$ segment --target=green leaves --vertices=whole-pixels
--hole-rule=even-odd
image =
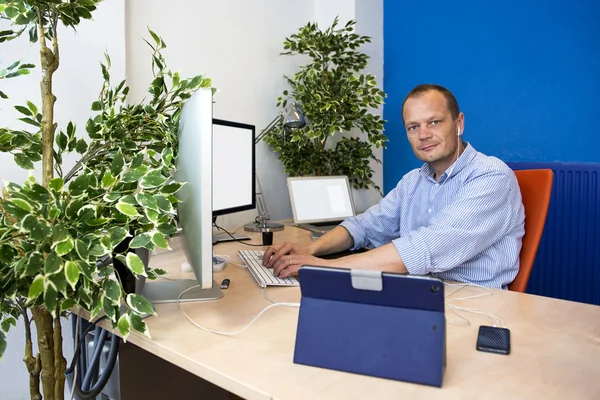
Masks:
[[[127,294],[126,302],[131,309],[136,312],[142,314],[148,314],[153,315],[154,313],[152,306],[148,300],[141,296],[136,294]]]
[[[113,304],[119,304],[121,296],[121,287],[117,281],[110,279],[105,280],[103,287],[104,289],[105,296],[113,302]]]
[[[135,236],[132,240],[129,245],[129,247],[133,249],[145,247],[148,243],[150,243],[152,238],[151,237],[149,233],[143,233]]]
[[[75,306],[85,307],[93,317],[103,310],[126,337],[133,328],[149,336],[147,328],[139,313],[152,313],[151,306],[142,296],[128,297],[129,312],[123,315],[118,308],[123,295],[113,268],[103,257],[119,253],[114,248],[136,232],[129,248],[168,248],[168,238],[177,231],[176,209],[172,206],[179,201],[173,196],[184,184],[173,181],[172,174],[178,154],[177,128],[182,106],[198,87],[210,87],[211,80],[202,75],[187,79],[169,69],[160,51],[166,44],[157,34],[151,31],[153,75],[149,88],[152,98],[139,105],[127,99],[129,89],[124,80],[114,87],[111,83],[110,57],[99,68],[105,80],[98,97],[91,105],[93,114],[84,127],[90,139],[78,137],[74,123],[55,127],[54,160],[54,176],[45,188],[29,177],[22,186],[8,183],[6,187],[7,195],[3,196],[0,223],[0,304],[16,311],[16,300],[28,305],[44,305],[53,315]],[[15,107],[21,121],[27,124],[31,131],[0,128],[0,150],[12,153],[16,164],[25,169],[39,168],[43,146],[41,128],[42,108],[28,101]],[[44,35],[51,44],[54,31],[48,27],[53,11],[64,25],[73,26],[92,15],[97,0],[76,0],[71,2],[53,2],[41,22],[45,29]],[[9,3],[0,1],[0,14],[10,7],[9,13],[16,24],[29,22],[30,3],[19,0]],[[134,252],[117,256],[132,273],[144,276],[148,274],[140,258]],[[33,65],[17,62],[0,69],[0,80],[27,74]],[[65,153],[78,152],[77,162],[71,170],[63,170]],[[37,40],[42,32],[33,24],[16,33],[27,32],[31,40]],[[12,39],[16,31],[1,30],[0,42]],[[11,325],[1,309],[0,316],[2,327]],[[164,271],[156,270],[148,273],[154,278]]]
[[[174,194],[180,190],[180,189],[183,185],[183,183],[175,182],[177,183],[173,183],[167,184],[160,189],[160,192],[164,194]]]
[[[145,269],[144,265],[141,259],[135,253],[129,252],[128,252],[126,256],[126,264],[129,269],[135,274],[139,275],[146,276]]]
[[[60,257],[53,251],[47,255],[44,264],[44,273],[47,275],[55,274],[60,272],[62,267],[62,258]]]
[[[161,248],[169,248],[168,242],[166,238],[162,233],[158,232],[157,232],[152,235],[152,243]]]
[[[143,334],[149,338],[151,338],[149,331],[145,323],[141,317],[139,315],[135,314],[131,314],[130,317],[132,327],[137,331]]]
[[[79,257],[82,261],[88,261],[89,257],[89,252],[88,245],[81,240],[77,239],[75,242],[75,246],[76,252]]]
[[[118,151],[113,158],[111,163],[111,167],[110,171],[113,176],[118,176],[121,172],[124,166],[124,159],[122,151]]]
[[[69,237],[68,239],[58,244],[55,249],[57,255],[59,256],[63,256],[67,254],[74,248],[74,244],[73,239]]]
[[[44,304],[47,309],[52,315],[54,318],[56,315],[56,311],[58,303],[58,292],[56,286],[49,280],[47,278],[44,282],[44,291],[43,300]]]
[[[7,344],[5,332],[0,331],[0,361],[2,360],[4,352],[5,352]],[[145,324],[144,327],[145,329]]]
[[[79,176],[74,180],[70,183],[69,188],[70,194],[74,197],[82,196],[87,189],[89,188],[91,179],[91,174],[84,174]]]
[[[128,314],[122,314],[117,323],[117,326],[124,340],[128,337],[131,329],[131,322],[130,318]]]
[[[354,33],[355,21],[350,21],[342,28],[337,27],[337,18],[330,27],[322,31],[313,23],[309,23],[284,40],[284,55],[304,55],[310,57],[310,63],[303,65],[293,77],[285,77],[292,90],[284,90],[277,103],[285,114],[290,110],[286,108],[288,100],[301,105],[305,116],[311,123],[304,128],[292,130],[278,126],[264,140],[278,155],[284,166],[284,172],[291,176],[324,175],[348,175],[355,188],[378,187],[372,180],[373,172],[369,160],[377,160],[371,148],[384,146],[387,140],[383,132],[384,120],[371,110],[382,106],[385,93],[378,88],[376,80],[372,75],[359,73],[366,67],[368,56],[356,50],[365,43],[369,43],[371,38]],[[368,140],[355,139],[367,145],[368,152],[361,144],[352,143],[348,146],[331,146],[330,141],[336,143],[350,136],[350,131],[357,128],[364,134]],[[359,156],[351,165],[347,161],[349,156]]]
[[[52,239],[52,244],[53,246],[57,244],[65,241],[70,238],[70,236],[67,228],[63,225],[59,224],[60,225],[55,225],[53,228],[51,239]]]
[[[131,218],[136,218],[140,216],[140,215],[137,211],[136,207],[122,202],[118,202],[116,206],[116,209],[123,214]]]
[[[80,271],[79,267],[77,263],[73,261],[67,261],[65,264],[65,276],[67,281],[74,290],[79,279]]]
[[[139,205],[144,208],[148,208],[154,210],[159,210],[157,200],[153,195],[143,192],[138,193],[134,196],[136,200]]]
[[[46,222],[42,220],[38,220],[34,215],[29,214],[22,220],[21,225],[21,230],[26,233],[30,235],[31,238],[37,241],[42,241],[46,240],[49,235],[51,231],[49,226]]]
[[[145,164],[134,169],[127,171],[124,175],[122,179],[123,182],[130,183],[138,181],[141,178],[147,173],[148,169],[148,168]]]
[[[164,185],[167,182],[168,178],[163,176],[161,170],[154,170],[149,172],[142,178],[140,183],[140,187],[144,189],[149,189]]]
[[[57,192],[57,193],[62,191],[64,187],[64,182],[62,178],[54,178],[50,180],[49,184],[49,188],[55,192]]]
[[[111,240],[111,242],[115,245],[117,245],[123,241],[129,234],[127,230],[123,227],[119,226],[114,226],[116,227],[113,227],[108,230]]]
[[[118,182],[118,178],[114,176],[111,172],[112,171],[107,171],[102,178],[101,184],[103,188],[110,188],[115,185],[114,184]]]
[[[36,299],[44,290],[44,276],[40,274],[38,274],[34,279],[29,289],[28,297],[28,301],[32,301]]]

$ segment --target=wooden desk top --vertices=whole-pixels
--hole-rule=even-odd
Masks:
[[[194,326],[184,317],[177,304],[156,305],[158,316],[146,320],[152,336],[152,340],[135,333],[130,335],[129,341],[241,397],[251,399],[362,399],[435,398],[462,399],[501,398],[538,398],[551,399],[600,398],[600,307],[494,289],[491,297],[453,301],[457,305],[476,308],[500,317],[511,331],[512,351],[509,357],[475,351],[476,338],[479,325],[492,325],[486,316],[464,313],[471,323],[469,327],[450,321],[459,319],[447,309],[447,366],[442,389],[294,364],[293,357],[298,312],[298,308],[276,307],[269,310],[242,334],[230,337],[204,332]],[[230,265],[214,279],[231,278],[231,283],[223,298],[213,302],[182,304],[189,316],[199,324],[213,330],[232,331],[242,328],[269,304],[248,272]],[[171,278],[192,277],[191,273],[178,272],[184,259],[182,250],[154,255],[151,260],[151,266],[172,269]],[[274,301],[297,302],[300,298],[299,288],[268,288],[267,293]],[[285,230],[274,234],[275,242],[285,240],[308,240],[308,232],[288,226]],[[238,263],[237,249],[250,247],[233,242],[215,245],[214,253],[231,255]],[[446,297],[463,297],[483,292],[478,287],[446,287]],[[254,244],[259,242],[260,234],[251,234]]]

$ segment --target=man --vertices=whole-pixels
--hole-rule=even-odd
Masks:
[[[464,117],[453,94],[445,88],[437,85],[419,85],[408,94],[403,103],[402,114],[409,142],[417,158],[425,162],[422,168],[409,172],[388,195],[361,215],[346,220],[339,226],[308,245],[281,243],[268,248],[264,256],[264,265],[273,269],[276,276],[286,277],[295,272],[303,265],[312,265],[375,270],[420,275],[431,274],[443,279],[474,283],[490,287],[504,288],[514,280],[519,268],[519,256],[524,229],[524,212],[518,183],[512,170],[499,159],[479,153],[468,143],[460,140],[464,129]],[[371,251],[331,260],[315,257],[357,248],[374,247]]]

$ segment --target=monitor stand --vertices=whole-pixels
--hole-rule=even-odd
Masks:
[[[185,290],[198,285],[197,280],[187,279],[166,281],[146,281],[142,294],[149,302],[154,304],[163,303],[170,303],[177,302],[180,294]],[[210,300],[217,300],[223,296],[220,288],[214,280],[211,288],[205,289],[197,287],[186,292],[178,301],[182,302],[205,301]]]

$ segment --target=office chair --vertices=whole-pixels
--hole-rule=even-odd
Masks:
[[[553,172],[549,169],[538,169],[536,170],[519,170],[515,171],[516,176],[520,187],[525,214],[525,233],[522,242],[522,248],[520,254],[520,269],[514,281],[508,285],[509,290],[519,292],[525,292],[544,227],[551,196],[553,177]]]

